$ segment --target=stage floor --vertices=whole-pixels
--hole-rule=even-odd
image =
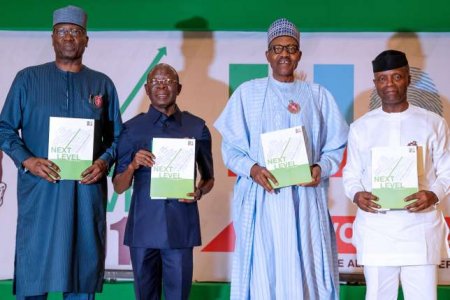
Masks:
[[[194,282],[191,291],[190,300],[228,300],[230,293],[230,287],[229,283],[217,282]],[[96,295],[96,300],[131,300],[135,299],[133,289],[133,283],[128,281],[129,282],[105,282],[103,292]],[[340,300],[364,300],[365,289],[365,285],[352,285],[342,284],[340,287]],[[0,282],[0,300],[14,300],[15,298],[12,294],[12,280],[4,280]],[[450,299],[450,286],[438,286],[438,300],[446,300]],[[62,299],[60,293],[51,293],[48,298],[50,300]],[[403,295],[400,293],[399,299],[404,300]]]

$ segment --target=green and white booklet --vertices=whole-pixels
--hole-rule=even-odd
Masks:
[[[92,165],[94,140],[94,127],[95,123],[93,119],[72,118],[58,117],[50,117],[49,124],[49,132],[48,159],[58,165],[61,170],[59,174],[62,180],[80,180],[82,172],[87,168]]]
[[[261,139],[266,167],[275,177],[280,185],[273,187],[278,188],[310,182],[312,180],[311,176],[310,167],[305,144],[305,134],[303,126],[299,126],[290,128],[261,134]]]
[[[381,205],[381,210],[398,210],[403,208],[414,201],[405,202],[404,198],[418,191],[418,146],[401,146],[399,147],[376,147],[372,148],[372,194],[378,197],[377,204]]]
[[[193,199],[186,194],[194,192],[195,149],[195,139],[177,138],[153,138],[152,147],[152,153],[156,156],[155,164],[151,169],[150,198],[155,199]]]

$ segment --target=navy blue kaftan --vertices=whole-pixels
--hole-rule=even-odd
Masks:
[[[74,73],[61,70],[52,62],[41,65],[27,68],[18,73],[9,92],[0,116],[0,148],[10,156],[18,168],[18,215],[16,245],[15,278],[16,294],[21,295],[36,295],[51,291],[91,293],[101,291],[104,268],[107,188],[106,177],[94,184],[86,185],[70,180],[51,183],[24,170],[21,162],[32,156],[47,158],[48,146],[49,118],[53,116],[60,117],[91,118],[96,120],[94,144],[94,160],[100,158],[111,164],[115,157],[115,145],[121,129],[121,120],[117,93],[113,83],[106,75],[83,66],[80,72]]]
[[[130,211],[128,218],[125,234],[124,243],[131,247],[139,247],[161,249],[186,248],[201,245],[200,223],[197,202],[189,203],[180,203],[177,199],[159,200],[150,199],[150,168],[142,167],[135,171],[133,178],[133,192]],[[117,150],[118,156],[115,173],[120,173],[124,172],[133,159],[136,153],[141,149],[150,149],[153,137],[176,138],[196,138],[196,165],[202,179],[207,180],[214,177],[213,164],[211,149],[211,135],[203,120],[187,112],[182,112],[177,108],[175,113],[169,117],[158,111],[151,105],[148,112],[137,116],[124,124],[124,128],[119,140]]]

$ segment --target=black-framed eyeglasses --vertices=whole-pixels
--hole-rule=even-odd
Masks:
[[[57,28],[59,29],[54,29],[54,34],[56,34],[59,38],[63,38],[68,34],[69,34],[73,37],[76,38],[83,35],[85,32],[85,30],[77,28],[73,28],[69,29],[65,28]]]
[[[269,47],[269,51],[273,51],[276,54],[281,54],[285,48],[289,54],[294,54],[298,52],[299,51],[299,47],[296,45],[291,44],[289,45],[273,45]]]
[[[161,85],[168,86],[173,84],[177,84],[178,82],[177,80],[169,79],[170,78],[164,79],[159,79],[153,78],[149,80],[150,85],[152,86]]]

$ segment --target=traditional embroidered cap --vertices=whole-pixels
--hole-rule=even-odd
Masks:
[[[379,72],[390,70],[403,67],[408,65],[408,62],[405,53],[397,50],[385,50],[378,55],[372,62],[373,70],[374,73]]]
[[[84,11],[84,10],[80,8],[75,6],[70,5],[65,7],[55,10],[53,14],[53,26],[60,23],[68,23],[77,25],[85,29],[86,29],[87,19],[87,15]]]
[[[271,41],[276,38],[282,36],[289,36],[295,39],[299,44],[299,40],[300,36],[299,32],[294,24],[285,18],[280,18],[272,23],[269,28],[268,31],[268,45],[270,45]]]

